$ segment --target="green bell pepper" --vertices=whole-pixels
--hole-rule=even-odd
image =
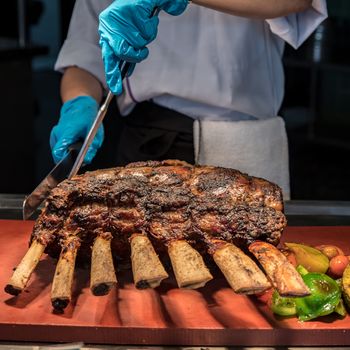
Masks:
[[[341,299],[341,291],[336,281],[324,274],[320,273],[309,273],[302,276],[305,283],[311,291],[311,295],[304,297],[295,298],[297,313],[299,320],[304,321],[313,319],[320,316],[327,315],[334,312]]]
[[[310,290],[311,294],[305,297],[296,297],[292,298],[288,297],[281,297],[275,290],[272,299],[271,308],[274,313],[283,316],[290,316],[297,315],[300,321],[305,321],[310,320],[320,316],[327,315],[335,311],[343,317],[346,313],[341,297],[341,289],[336,281],[322,273],[309,273],[303,266],[298,266],[297,269],[306,284]]]
[[[295,298],[281,297],[278,292],[275,289],[272,297],[271,308],[271,310],[276,314],[282,316],[292,316],[296,315],[297,310],[296,309]]]

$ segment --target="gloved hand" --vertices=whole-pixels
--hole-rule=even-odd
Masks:
[[[152,16],[154,9],[163,10],[172,15],[179,15],[187,8],[188,0],[116,0],[99,15],[99,24],[100,42],[105,69],[107,83],[111,91],[115,94],[119,95],[122,91],[122,82],[120,69],[118,67],[121,60],[133,63],[128,73],[129,76],[132,72],[135,64],[145,59],[148,55],[147,45],[156,38],[158,25],[159,21],[158,16]]]
[[[61,109],[60,118],[57,125],[52,129],[50,137],[50,144],[53,158],[55,163],[57,163],[68,153],[68,147],[79,140],[84,141],[97,114],[99,106],[95,99],[89,96],[79,96],[64,103]],[[104,137],[104,130],[101,124],[93,141],[88,150],[84,159],[84,164],[90,164],[97,151],[102,145]]]

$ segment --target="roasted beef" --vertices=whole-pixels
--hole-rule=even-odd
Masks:
[[[282,295],[301,296],[309,293],[300,276],[281,253],[275,248],[286,225],[281,189],[276,185],[263,179],[246,175],[236,170],[209,166],[192,166],[184,162],[170,160],[159,162],[154,161],[134,163],[124,167],[89,172],[64,181],[53,190],[34,226],[31,238],[31,245],[5,289],[11,294],[18,294],[26,285],[44,250],[52,256],[59,258],[53,282],[51,297],[53,306],[57,309],[63,309],[70,300],[76,258],[91,262],[91,290],[96,295],[104,295],[117,283],[114,267],[117,260],[130,258],[135,284],[137,288],[157,287],[168,275],[157,255],[169,257],[178,286],[182,288],[200,288],[213,278],[202,257],[207,253],[220,269],[235,292],[249,294],[261,292],[274,285]],[[268,277],[262,272],[252,255],[262,262]]]
[[[36,222],[32,237],[42,242],[53,255],[59,253],[57,241],[65,242],[67,235],[75,235],[85,248],[80,253],[89,255],[89,247],[98,233],[102,231],[111,233],[113,237],[112,244],[114,253],[121,256],[129,256],[128,241],[130,235],[137,232],[146,234],[159,250],[175,239],[184,239],[195,246],[205,243],[208,237],[223,240],[234,244],[244,249],[251,243],[257,240],[262,240],[277,246],[286,223],[286,219],[283,213],[283,202],[281,190],[277,185],[262,179],[246,175],[236,170],[209,166],[194,166],[178,161],[167,161],[159,162],[151,161],[130,164],[124,168],[116,168],[91,172],[63,182],[53,190],[46,203],[46,207]]]

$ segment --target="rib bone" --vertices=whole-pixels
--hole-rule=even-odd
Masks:
[[[224,275],[229,284],[236,293],[251,294],[259,293],[271,287],[271,285],[262,271],[258,267],[252,259],[251,259],[238,248],[235,245],[218,240],[212,240],[211,250],[214,250],[213,257],[214,260]]]
[[[114,268],[112,255],[111,248],[111,243],[112,235],[109,233],[103,233],[96,237],[94,244],[92,248],[91,267],[90,288],[94,295],[99,296],[108,294],[112,287],[116,285],[117,281]]]
[[[78,249],[80,244],[76,238],[71,239],[66,241],[62,249],[59,260],[57,264],[53,281],[51,293],[51,299],[52,305],[56,310],[61,311],[66,308],[68,304],[71,300],[72,288],[74,274],[75,262]]]
[[[29,280],[31,275],[38,263],[46,247],[41,243],[35,240],[34,240],[19,265],[18,265],[5,289],[6,292],[12,295],[17,295],[23,291]]]
[[[185,241],[183,240],[176,240],[168,243],[168,252],[177,282],[179,288],[196,289],[202,287],[209,281],[213,278],[207,267],[205,265],[202,256]]]
[[[273,285],[277,290],[281,296],[306,296],[310,294],[308,287],[304,283],[300,275],[294,267],[280,251],[275,247],[265,242],[259,241],[253,243],[249,246],[249,250],[258,260],[264,269],[271,281]]]
[[[145,235],[137,234],[133,234],[131,237],[131,256],[132,268],[135,286],[140,289],[144,289],[149,287],[154,288],[159,286],[162,280],[168,277],[168,275],[158,257],[149,239]]]

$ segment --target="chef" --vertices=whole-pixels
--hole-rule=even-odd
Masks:
[[[186,0],[76,0],[67,38],[60,52],[55,69],[63,73],[61,92],[63,103],[59,120],[51,132],[50,143],[55,162],[59,161],[66,152],[69,145],[86,136],[105,92],[108,88],[117,95],[117,103],[125,124],[121,135],[117,161],[122,164],[139,160],[177,158],[194,163],[230,167],[273,181],[281,186],[286,199],[290,197],[289,181],[288,146],[284,122],[278,113],[283,97],[284,77],[281,59],[285,42],[297,49],[327,15],[326,0],[195,0],[189,4]],[[87,154],[84,163],[90,163],[103,142],[104,130],[101,126]],[[133,62],[127,79],[121,81],[118,65],[121,59]],[[160,13],[152,17],[153,8],[159,9]]]

